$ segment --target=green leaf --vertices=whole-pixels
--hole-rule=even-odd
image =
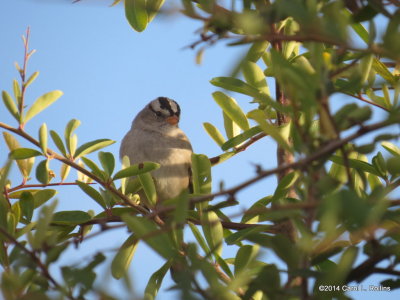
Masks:
[[[104,177],[106,177],[103,171],[91,160],[85,157],[81,157],[82,161],[89,167],[94,174],[100,177],[105,180],[106,178]]]
[[[28,110],[24,118],[23,122],[25,123],[27,122],[33,117],[49,106],[54,102],[60,97],[62,96],[63,92],[62,92],[58,90],[54,90],[56,91],[49,92],[43,95],[36,100]]]
[[[64,133],[65,143],[66,143],[66,147],[71,155],[73,155],[75,151],[74,146],[73,136],[72,134],[75,130],[80,124],[81,123],[80,121],[76,119],[71,119],[66,126]]]
[[[276,201],[283,197],[285,197],[286,194],[296,181],[299,177],[300,174],[297,172],[290,172],[290,173],[284,176],[280,181],[274,193],[272,200],[272,202]]]
[[[196,239],[196,240],[202,249],[203,249],[204,253],[210,253],[210,249],[207,244],[205,239],[204,239],[202,235],[197,227],[197,226],[190,222],[188,222],[188,224],[193,234]]]
[[[19,201],[22,213],[25,218],[30,222],[32,218],[34,209],[35,207],[34,203],[34,199],[33,195],[29,192],[28,191],[24,191],[23,193],[22,191],[21,197]]]
[[[25,85],[24,85],[26,89],[38,76],[39,74],[39,72],[37,71],[33,73],[28,79],[25,83]]]
[[[48,167],[49,161],[50,160],[46,159],[42,161],[41,161],[36,168],[36,176],[37,180],[43,184],[48,184],[49,182],[49,169]]]
[[[248,114],[248,118],[255,120],[259,125],[262,130],[267,134],[271,136],[278,144],[287,150],[291,152],[293,152],[284,136],[282,131],[283,127],[282,128],[278,128],[278,127],[267,122],[263,111],[256,109],[257,110],[250,111]]]
[[[50,131],[50,135],[54,143],[59,150],[64,156],[65,158],[66,154],[66,150],[61,138],[60,137],[55,131],[51,130]]]
[[[138,175],[138,177],[145,193],[148,203],[145,203],[150,206],[148,207],[153,207],[156,205],[157,201],[157,195],[154,181],[150,173],[143,173]],[[141,199],[142,202],[145,199]]]
[[[232,121],[236,123],[242,130],[248,130],[249,128],[249,124],[246,116],[240,107],[234,99],[228,96],[223,93],[218,91],[213,93],[213,97],[216,102],[229,117]]]
[[[125,15],[129,23],[135,31],[141,32],[146,28],[149,21],[147,12],[146,7],[146,1],[144,0],[125,0]]]
[[[57,194],[57,191],[53,189],[43,189],[39,190],[35,189],[29,189],[25,190],[20,190],[9,194],[9,198],[12,199],[19,199],[22,197],[22,193],[27,192],[28,192],[33,195],[34,201],[34,208],[36,208],[40,206],[52,198]]]
[[[17,105],[20,105],[21,97],[21,89],[19,84],[17,80],[14,79],[13,82],[13,90],[14,96],[17,102]]]
[[[368,31],[365,28],[361,23],[354,23],[350,25],[353,29],[363,41],[367,44],[370,42],[370,39]]]
[[[222,135],[220,131],[213,125],[210,123],[206,122],[202,124],[204,128],[209,135],[218,145],[218,146],[222,146],[225,142],[225,138]]]
[[[217,255],[221,256],[222,251],[223,233],[223,228],[220,219],[214,211],[210,211],[208,212],[203,212],[201,216],[201,220],[203,232],[210,249],[212,253],[216,253]]]
[[[193,189],[195,194],[209,194],[211,191],[211,164],[207,156],[202,154],[195,154],[193,153],[191,157],[192,161],[192,175]]]
[[[224,123],[224,127],[226,135],[229,139],[230,139],[240,134],[240,127],[235,123],[232,120],[224,111],[222,111]]]
[[[137,175],[145,173],[158,169],[161,166],[157,163],[151,162],[142,162],[144,163],[135,164],[123,169],[119,171],[114,175],[113,180],[115,180],[128,177],[137,176]]]
[[[98,139],[93,141],[84,144],[79,147],[78,148],[75,153],[74,157],[77,158],[81,157],[98,150],[115,143],[115,141],[107,139]]]
[[[258,42],[254,42],[250,48],[246,56],[246,59],[255,63],[256,62],[258,61],[269,45],[269,42],[267,41],[256,41]]]
[[[387,169],[390,174],[394,176],[396,176],[400,175],[400,157],[398,156],[394,157],[392,157],[388,158],[387,163]]]
[[[372,65],[375,71],[384,79],[388,82],[393,85],[395,85],[397,81],[395,76],[391,73],[384,63],[382,63],[379,59],[375,58],[374,57]]]
[[[244,61],[242,64],[242,70],[244,77],[248,84],[249,84],[256,88],[260,91],[268,95],[270,94],[270,93],[266,80],[264,73],[261,69],[256,63],[249,61]]]
[[[108,176],[111,176],[114,170],[115,166],[115,159],[112,153],[108,152],[104,152],[100,151],[98,154],[99,159],[104,171],[105,171]]]
[[[77,181],[76,182],[78,185],[82,190],[84,192],[90,197],[98,203],[102,208],[106,209],[106,207],[107,207],[104,199],[100,193],[95,189],[89,185],[83,182]]]
[[[364,161],[359,160],[350,158],[348,158],[348,163],[350,168],[352,168],[356,169],[360,171],[367,172],[375,175],[380,176],[379,172],[374,168],[374,166]],[[342,157],[335,155],[331,156],[330,160],[340,165],[344,166],[346,165],[344,160],[343,157]]]
[[[75,226],[80,224],[85,223],[91,220],[91,217],[87,212],[75,210],[76,211],[61,211],[57,212],[54,214],[52,222],[56,224],[72,226]]]
[[[42,153],[34,149],[26,148],[19,148],[10,152],[10,158],[17,160],[25,159],[37,156],[41,156],[42,154]]]
[[[225,242],[229,245],[237,244],[248,237],[248,236],[253,235],[271,228],[270,227],[270,225],[262,225],[258,226],[252,227],[240,230],[232,234],[225,238]]]
[[[41,249],[44,242],[46,241],[46,247],[52,246],[51,245],[48,239],[49,229],[50,223],[52,219],[54,211],[57,205],[57,201],[54,201],[54,202],[47,206],[43,206],[40,211],[39,216],[39,218],[36,224],[36,229],[33,234],[33,238],[30,241],[31,244],[33,249]]]
[[[47,132],[47,126],[44,122],[40,128],[39,133],[39,140],[40,146],[44,155],[46,156],[47,154],[47,137],[48,139]]]
[[[164,278],[167,272],[170,268],[172,264],[170,260],[169,260],[159,269],[154,273],[152,275],[149,280],[145,289],[144,295],[144,299],[147,300],[155,300],[159,289]]]
[[[260,93],[258,89],[250,85],[239,79],[231,77],[215,77],[209,82],[212,84],[218,87],[224,88],[224,89],[236,92],[254,97],[259,97]]]
[[[148,16],[148,23],[150,23],[154,18],[157,14],[161,8],[165,1],[166,0],[147,0],[146,3],[146,8]]]
[[[121,217],[123,221],[127,224],[128,228],[135,234],[138,239],[142,240],[161,256],[166,259],[170,259],[176,255],[176,251],[172,242],[168,235],[168,233],[158,228],[153,222],[146,218],[142,217],[132,216],[126,214]]]
[[[122,245],[116,254],[112,261],[111,267],[111,271],[112,275],[115,279],[119,279],[126,275],[134,254],[138,245],[138,241],[134,233],[128,237],[128,238]]]
[[[14,118],[18,121],[19,121],[19,113],[16,105],[14,101],[7,91],[2,91],[2,98],[5,105],[8,110]]]
[[[10,151],[16,150],[21,148],[19,143],[15,138],[14,136],[5,131],[3,131],[3,136],[6,143]],[[29,161],[28,159],[26,160],[17,160],[16,162],[21,173],[24,178],[26,178],[30,175],[31,166],[29,166]]]
[[[260,246],[258,245],[245,245],[241,247],[240,247],[236,255],[234,265],[234,271],[235,275],[240,273],[241,271],[245,271],[249,266],[256,258],[259,252]]]
[[[400,148],[396,146],[392,143],[385,141],[381,143],[382,147],[383,147],[390,153],[395,156],[400,156]]]
[[[62,182],[66,180],[65,179],[68,177],[69,171],[70,173],[71,168],[70,166],[66,164],[62,164],[60,170],[60,177]]]
[[[231,148],[235,147],[239,145],[248,139],[261,132],[262,132],[262,130],[259,126],[255,126],[230,139],[224,143],[221,147],[222,150],[225,151]]]

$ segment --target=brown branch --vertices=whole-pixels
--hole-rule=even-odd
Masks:
[[[234,187],[211,194],[196,197],[192,198],[191,202],[196,203],[210,200],[211,198],[226,195],[232,195],[262,179],[275,174],[291,169],[301,169],[307,166],[316,160],[330,154],[349,142],[374,131],[400,122],[400,116],[398,115],[391,119],[369,125],[361,126],[358,131],[342,139],[333,140],[307,157],[292,163],[281,165],[275,168],[268,170],[258,172],[258,175]]]
[[[235,148],[233,152],[234,152],[234,156],[235,155],[246,150],[248,147],[257,141],[266,136],[267,136],[267,134],[262,132],[252,137],[246,142],[244,143],[240,146]],[[221,154],[217,156],[210,158],[209,159],[212,165],[215,165],[219,163]]]
[[[21,123],[22,121],[24,105],[25,94],[26,88],[26,81],[25,83],[26,77],[26,73],[27,65],[29,58],[29,41],[30,29],[28,26],[26,33],[26,37],[24,37],[24,52],[23,69],[18,73],[20,73],[21,81],[21,98],[19,102],[19,107],[18,107],[20,118],[20,128],[22,129],[24,125],[24,124]]]
[[[73,161],[62,156],[47,147],[47,155],[52,158],[56,159],[68,165],[92,179],[121,199],[125,204],[133,208],[143,215],[147,215],[148,211],[143,207],[139,205],[133,204],[127,196],[123,194],[109,183],[110,182],[105,182],[100,178],[84,168],[79,165]],[[4,123],[0,122],[0,127],[12,132],[22,137],[38,147],[40,147],[39,142],[28,134],[23,130],[19,128],[14,128]],[[158,216],[154,216],[154,221],[161,226],[165,224]]]
[[[395,270],[391,269],[379,268],[377,267],[372,269],[373,273],[377,273],[393,275],[400,277],[400,271]]]
[[[5,229],[1,226],[0,227],[0,232],[12,243],[30,256],[32,260],[39,268],[42,274],[52,283],[54,287],[64,293],[66,293],[66,296],[70,299],[75,299],[70,292],[67,293],[59,283],[53,278],[48,269],[46,265],[42,263],[42,262],[36,254],[28,249],[15,238]]]
[[[356,95],[349,93],[344,93],[344,94],[355,98],[369,104],[377,107],[382,109],[386,111],[390,111],[388,109],[381,105],[371,101],[365,98],[360,94]]]
[[[77,183],[75,182],[67,182],[69,183],[64,182],[61,182],[57,183],[39,184],[25,184],[23,183],[19,185],[9,189],[6,191],[9,193],[13,192],[17,190],[28,188],[45,188],[51,186],[66,186],[77,185]],[[89,184],[96,184],[94,183],[86,183]]]

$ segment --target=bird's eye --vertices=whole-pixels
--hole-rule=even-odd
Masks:
[[[159,117],[163,116],[162,115],[162,113],[158,111],[154,113]]]

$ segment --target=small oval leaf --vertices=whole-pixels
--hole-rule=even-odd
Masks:
[[[99,139],[92,141],[84,144],[79,147],[78,148],[75,153],[75,158],[78,158],[110,145],[115,143],[115,141],[107,139]]]
[[[229,117],[234,122],[243,130],[248,130],[250,127],[246,116],[240,107],[237,103],[233,98],[228,96],[223,93],[218,91],[213,93],[213,97],[216,102]]]
[[[133,233],[122,245],[113,259],[111,267],[112,276],[116,279],[120,279],[122,277],[127,274],[128,269],[134,254],[138,244],[138,240]]]
[[[115,180],[128,177],[137,176],[137,175],[145,173],[158,169],[161,166],[157,163],[151,162],[145,162],[133,165],[132,165],[119,171],[114,175],[113,180]]]
[[[125,0],[125,15],[129,23],[135,31],[141,32],[147,27],[148,21],[148,17],[146,7],[146,1],[144,0]]]
[[[209,135],[220,147],[225,143],[225,139],[222,135],[220,131],[213,125],[210,123],[206,122],[202,124],[204,128]]]
[[[86,212],[82,211],[59,211],[61,212],[57,212],[54,214],[52,222],[57,224],[73,226],[87,222],[91,220],[91,216]]]
[[[19,121],[19,115],[17,107],[14,101],[9,93],[5,91],[2,91],[2,98],[5,105],[8,110],[14,118],[18,121]]]
[[[48,163],[48,159],[44,159],[46,160],[41,161],[36,168],[36,176],[37,180],[43,184],[48,184],[49,182],[49,174]]]
[[[42,155],[42,153],[34,149],[26,148],[19,148],[10,152],[10,158],[17,160],[30,158],[33,157]]]
[[[43,95],[36,100],[32,105],[27,112],[25,117],[23,121],[25,123],[50,105],[63,95],[63,92],[58,90],[54,90],[56,91],[49,92]]]
[[[47,126],[44,122],[40,128],[39,133],[39,140],[40,146],[44,155],[47,155]]]

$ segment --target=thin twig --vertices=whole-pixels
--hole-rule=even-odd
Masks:
[[[344,93],[344,94],[355,98],[369,104],[384,110],[386,111],[390,111],[388,109],[381,105],[371,101],[363,97],[362,94],[358,94],[356,95],[349,93]]]
[[[38,266],[44,276],[53,284],[56,289],[61,291],[65,291],[59,283],[53,278],[45,264],[43,264],[33,251],[31,251],[28,249],[10,234],[9,234],[7,230],[0,226],[0,230],[1,234],[5,236],[9,241],[29,255],[34,263]],[[70,299],[76,299],[69,293],[68,292],[66,296]]]
[[[20,72],[21,82],[21,94],[18,108],[20,117],[22,118],[23,114],[25,94],[26,88],[26,84],[25,79],[26,81],[26,75],[27,65],[29,57],[29,41],[30,29],[28,26],[26,33],[26,37],[23,37],[24,43],[24,53],[23,68]],[[24,125],[20,122],[20,128],[22,129]]]
[[[45,188],[51,186],[66,186],[77,185],[77,183],[75,182],[60,182],[58,183],[39,184],[25,184],[23,183],[19,185],[9,189],[6,191],[9,193],[13,192],[17,190],[29,188]],[[86,183],[89,184],[97,184],[95,183]]]
[[[67,165],[68,165],[92,179],[97,182],[106,189],[107,189],[115,195],[119,197],[125,204],[135,209],[139,212],[144,215],[148,214],[148,211],[143,207],[139,205],[133,204],[127,196],[123,194],[109,183],[110,182],[105,182],[97,176],[92,173],[79,165],[73,161],[62,156],[55,152],[49,148],[47,148],[47,155],[62,162]],[[14,128],[4,123],[0,122],[0,127],[12,132],[22,137],[38,147],[40,147],[39,142],[28,134],[23,130],[19,128]],[[158,225],[162,226],[165,223],[156,215],[154,220],[155,220]]]
[[[262,138],[267,136],[267,134],[263,132],[252,137],[246,142],[239,146],[234,149],[234,155],[235,155],[246,150],[246,149],[254,143]],[[209,159],[212,165],[215,165],[219,163],[221,155],[220,155],[210,158],[209,158]]]

